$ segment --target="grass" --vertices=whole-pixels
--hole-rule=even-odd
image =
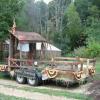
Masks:
[[[24,98],[12,96],[5,95],[0,93],[0,100],[29,100]]]
[[[97,58],[96,61],[96,72],[99,73],[100,73],[100,58]]]
[[[94,79],[96,80],[100,80],[100,59],[98,59],[96,63],[96,74],[98,75],[95,75]]]
[[[0,79],[11,79],[9,75],[9,73],[1,72],[0,73]]]
[[[96,73],[99,73],[100,75],[100,61],[97,61],[96,64]]]
[[[0,84],[0,85],[4,85],[2,86],[15,89],[27,91],[32,93],[33,91],[33,93],[36,92],[49,95],[53,96],[51,95],[56,96],[60,96],[64,97],[77,99],[80,100],[92,100],[92,99],[87,97],[86,95],[79,93],[73,93],[69,92],[62,90],[64,91],[60,91],[49,89],[40,89],[36,87],[19,87],[10,85],[6,85]]]
[[[45,94],[57,96],[61,96],[69,98],[72,98],[80,100],[92,100],[90,99],[87,97],[86,96],[86,95],[79,93],[73,93],[65,91],[60,91],[48,89],[44,89],[32,88],[22,87],[24,88],[20,88],[26,91],[35,92],[37,92]]]

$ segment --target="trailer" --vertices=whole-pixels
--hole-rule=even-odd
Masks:
[[[45,53],[45,43],[48,43],[48,41],[39,34],[34,32],[28,32],[18,31],[14,30],[16,29],[15,22],[11,30],[9,31],[10,35],[9,52],[9,56],[7,60],[8,61],[6,65],[0,65],[0,71],[5,72],[9,72],[11,77],[15,77],[16,81],[21,84],[23,84],[27,82],[30,85],[35,86],[39,85],[42,81],[47,80],[55,80],[59,81],[59,80],[66,84],[73,83],[77,82],[84,81],[89,77],[93,77],[95,74],[95,64],[96,60],[94,59],[81,58],[77,57],[76,58],[60,57],[55,57],[55,58],[52,56],[52,59],[46,58],[44,57]],[[37,58],[36,55],[36,44],[37,42],[41,42],[41,46],[40,57]],[[53,54],[49,55],[51,56]]]
[[[27,60],[14,59],[10,60],[12,61],[14,65],[12,66],[4,65],[0,65],[0,71],[5,72],[9,72],[11,76],[11,77],[15,77],[17,82],[21,84],[23,84],[27,82],[29,85],[36,86],[43,82],[41,81],[48,80],[54,80],[58,82],[62,82],[62,84],[66,84],[67,85],[71,83],[80,83],[82,80],[82,82],[87,80],[89,77],[93,77],[95,74],[95,59],[78,58],[72,58],[62,57],[58,57],[54,59],[49,61],[43,61],[45,60],[37,61],[33,62],[31,61],[33,64],[32,66],[22,66],[22,65],[20,66],[15,63],[20,62],[20,63],[24,62],[24,63],[29,62],[28,60],[26,61]]]

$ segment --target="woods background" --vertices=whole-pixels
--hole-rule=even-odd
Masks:
[[[32,31],[40,33],[42,35],[49,41],[62,50],[62,55],[67,56],[71,56],[90,57],[100,57],[100,0],[54,0],[50,2],[47,4],[42,0],[38,1],[32,0],[0,0],[0,39],[1,43],[5,41],[5,39],[9,38],[9,34],[8,30],[12,27],[14,17],[16,20],[17,28],[18,30],[27,31]]]

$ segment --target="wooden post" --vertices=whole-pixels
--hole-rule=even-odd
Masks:
[[[83,63],[81,61],[81,67],[80,71],[83,71]]]
[[[12,38],[10,33],[10,37],[9,46],[9,53],[8,64],[10,67],[10,59],[12,56]]]
[[[22,66],[22,61],[21,63],[22,57],[22,47],[21,42],[19,42],[20,48],[20,66]]]
[[[87,60],[87,65],[88,67],[90,62],[88,58]]]
[[[15,54],[17,50],[17,38],[15,38]]]

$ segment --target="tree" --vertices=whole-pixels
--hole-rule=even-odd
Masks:
[[[90,14],[89,18],[88,16],[86,23],[87,22],[86,26],[87,26],[85,30],[85,32],[88,36],[88,41],[95,40],[95,41],[100,43],[100,20],[99,15],[100,17],[100,11],[97,6],[95,6],[93,5],[90,9],[89,7]]]
[[[63,21],[64,13],[66,9],[71,2],[71,0],[55,0],[51,1],[48,5],[48,9],[49,9],[48,13],[49,11],[48,24],[48,36],[49,40],[50,40],[58,47],[63,50],[64,50],[63,54],[65,52],[65,47],[66,45],[67,47],[66,48],[68,48],[68,46],[66,44],[68,43],[65,43],[70,41],[66,41],[65,37],[62,33],[64,32],[62,32],[63,28],[63,24],[62,26]]]
[[[17,14],[20,10],[21,9],[23,0],[0,0],[0,61],[4,60],[3,59],[3,51],[4,53],[3,48],[3,41],[5,41],[5,40],[8,36],[8,32],[9,34],[8,30],[10,30],[11,26],[12,27],[14,16],[15,18]]]
[[[95,4],[99,9],[100,11],[100,0],[92,0],[94,6]]]
[[[37,32],[41,34],[44,33],[43,35],[45,35],[46,31],[46,30],[47,14],[46,16],[47,12],[47,4],[42,1],[33,2],[36,0],[25,0],[25,3],[23,8],[17,18],[18,24],[18,28],[21,30],[28,31],[32,31]]]
[[[76,8],[74,4],[75,3],[71,3],[67,9],[64,16],[63,25],[63,34],[65,34],[65,37],[68,37],[64,39],[66,39],[66,42],[69,37],[70,43],[69,45],[71,50],[73,50],[78,47],[82,45],[84,45],[84,41],[83,37],[84,39],[84,34],[81,32],[83,31],[80,18],[78,12],[77,13]],[[67,45],[66,43],[65,45]],[[66,49],[67,51],[67,48]]]
[[[91,1],[93,0],[89,1],[91,0],[75,0],[75,2],[76,10],[77,10],[82,21],[82,24],[85,24],[85,21],[89,15],[89,10],[88,9],[90,5],[91,7],[92,2]]]
[[[4,39],[7,37],[9,28],[13,25],[12,24],[14,17],[16,17],[16,15],[20,10],[22,6],[22,2],[23,0],[18,1],[20,0],[0,0],[0,41],[6,40]]]

